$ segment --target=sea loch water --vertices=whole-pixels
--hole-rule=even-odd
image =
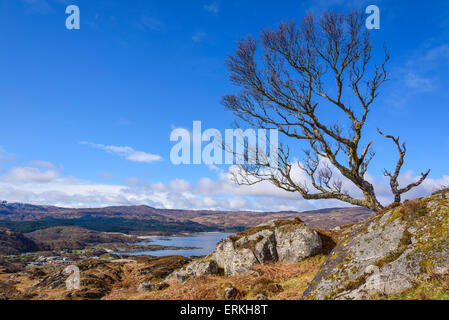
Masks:
[[[231,233],[209,232],[197,233],[192,235],[186,236],[159,237],[151,238],[151,241],[147,241],[138,243],[144,245],[149,244],[169,246],[186,247],[196,247],[200,249],[165,250],[149,251],[140,251],[129,253],[131,255],[148,255],[157,256],[176,255],[180,255],[188,257],[193,256],[200,256],[207,255],[212,252],[219,241],[231,235]]]

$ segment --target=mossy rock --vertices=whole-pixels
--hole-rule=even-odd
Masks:
[[[429,197],[405,202],[401,205],[391,208],[362,224],[339,243],[330,254],[318,273],[303,295],[303,299],[369,299],[376,296],[396,294],[413,287],[417,279],[428,273],[437,274],[443,274],[449,270],[449,202],[446,192],[433,194]]]

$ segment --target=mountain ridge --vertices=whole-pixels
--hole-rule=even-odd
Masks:
[[[114,219],[123,219],[127,221],[142,221],[142,224],[150,224],[154,222],[162,228],[166,225],[174,224],[203,226],[208,230],[238,229],[247,228],[274,219],[290,219],[298,217],[311,226],[327,229],[342,225],[360,222],[372,216],[372,212],[366,209],[357,207],[337,208],[331,208],[303,211],[280,211],[272,212],[250,211],[199,210],[167,209],[154,208],[146,205],[112,206],[97,208],[66,208],[54,206],[36,205],[21,203],[10,203],[3,200],[0,204],[0,222],[6,227],[12,223],[52,221],[73,221],[83,219],[109,220]]]

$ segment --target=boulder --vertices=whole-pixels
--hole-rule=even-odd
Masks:
[[[243,239],[239,240],[244,242],[243,246],[248,243],[254,242],[253,251],[254,255],[259,263],[263,264],[263,263],[271,261],[278,261],[278,254],[276,244],[276,239],[275,232],[268,230],[263,230],[247,237],[241,238]]]
[[[258,263],[258,261],[252,250],[248,248],[242,247],[237,249],[234,245],[233,241],[227,239],[219,243],[218,243],[216,248],[214,252],[208,258],[215,260],[220,269],[222,269],[225,276],[229,276],[239,274],[256,274],[255,271],[250,270],[251,266]]]
[[[230,300],[234,299],[237,295],[238,293],[237,289],[232,286],[230,286],[226,288],[224,293],[225,299]]]
[[[289,263],[296,263],[306,258],[319,253],[322,247],[321,239],[317,232],[304,225],[298,218],[293,220],[273,220],[253,228],[231,236],[219,243],[210,258],[215,260],[226,276],[244,274],[256,274],[258,273],[250,269],[253,265],[279,261]]]
[[[167,277],[167,281],[174,278],[178,280],[178,282],[182,283],[189,278],[193,276],[197,276],[208,275],[218,274],[218,266],[215,260],[208,259],[198,259],[200,260],[195,260],[188,264],[180,270],[174,272]]]
[[[164,282],[158,283],[150,282],[147,281],[140,283],[138,287],[138,291],[144,291],[148,292],[150,291],[161,290],[165,289],[168,285],[165,283]]]
[[[276,241],[276,246],[278,258],[279,261],[287,263],[296,263],[301,261],[308,257],[318,254],[322,248],[322,242],[320,236],[314,231],[302,224],[291,225],[287,224],[288,225],[282,225],[275,229]]]
[[[288,263],[296,263],[306,258],[319,253],[322,248],[322,244],[321,239],[317,232],[307,227],[298,219],[292,220],[273,220],[236,234],[224,239],[218,243],[215,249],[206,259],[196,260],[192,262],[182,269],[174,273],[169,277],[175,277],[181,282],[185,281],[188,277],[209,274],[216,274],[221,273],[226,276],[241,275],[258,275],[258,273],[250,268],[254,265],[280,261]]]
[[[443,274],[449,270],[449,199],[449,192],[439,192],[430,197],[406,202],[402,205],[388,210],[362,224],[347,235],[333,250],[303,295],[303,299],[368,299],[381,295],[392,295],[413,287],[416,280],[425,276],[429,273]]]

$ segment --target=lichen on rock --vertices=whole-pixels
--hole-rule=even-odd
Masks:
[[[430,197],[410,201],[384,212],[362,224],[338,244],[331,253],[303,295],[303,299],[369,299],[374,296],[395,294],[413,287],[415,280],[428,272],[443,274],[449,270],[449,203],[444,192],[435,194]]]

